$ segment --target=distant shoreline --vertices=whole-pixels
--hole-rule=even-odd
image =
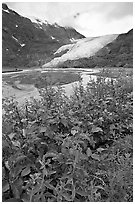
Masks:
[[[20,72],[24,70],[22,69],[16,69],[14,70],[2,70],[2,74],[3,73],[16,72]]]

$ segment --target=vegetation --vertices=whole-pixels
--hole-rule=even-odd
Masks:
[[[99,77],[96,82],[90,81],[84,90],[80,80],[80,86],[74,90],[74,94],[69,98],[65,96],[64,92],[59,86],[57,90],[49,86],[39,90],[41,97],[40,101],[32,99],[21,107],[18,107],[14,99],[3,99],[3,108],[6,112],[3,116],[3,129],[2,144],[3,155],[2,164],[3,192],[2,196],[4,201],[11,202],[19,201],[26,202],[96,202],[133,202],[133,171],[132,167],[133,163],[132,130],[133,115],[132,111],[133,107],[132,81],[131,77],[121,77],[116,81],[113,80],[105,82],[104,78]]]
[[[120,77],[132,77],[133,75],[133,69],[131,68],[126,68],[120,67],[122,68],[112,68],[114,69],[110,68],[103,68],[99,71],[101,72],[94,73],[94,75],[99,76],[105,77],[105,78],[107,77],[112,78],[116,78],[118,79]],[[91,73],[90,75],[92,75]]]

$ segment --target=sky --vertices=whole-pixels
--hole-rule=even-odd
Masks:
[[[127,32],[133,27],[133,2],[6,2],[9,8],[14,10],[21,15],[26,16],[33,16],[37,17],[42,20],[46,20],[50,23],[58,23],[59,25],[73,27],[79,32],[87,37],[91,37],[110,34],[117,34]]]

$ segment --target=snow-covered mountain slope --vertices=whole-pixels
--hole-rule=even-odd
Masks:
[[[3,68],[6,67],[27,67],[40,66],[45,63],[50,59],[52,59],[53,53],[57,51],[57,49],[63,45],[72,43],[75,39],[76,40],[80,39],[85,37],[72,28],[59,26],[57,23],[51,24],[45,20],[41,20],[37,18],[33,17],[24,17],[12,10],[5,4],[2,4],[2,64]]]
[[[64,61],[63,63],[57,64],[57,67],[63,67],[68,68],[72,67],[77,68],[83,68],[106,67],[119,67],[132,68],[133,66],[133,29],[131,29],[131,30],[126,33],[125,33],[118,35],[118,37],[110,43],[105,46],[97,52],[92,56],[88,57],[80,58],[77,59]],[[60,48],[59,48],[57,53],[55,53],[55,56],[59,57],[66,53],[69,47],[63,46]],[[81,40],[78,41],[81,42]],[[60,54],[59,52],[60,50]]]
[[[72,43],[74,44],[65,45],[61,47],[54,53],[55,55],[59,53],[59,55],[65,51],[67,51],[67,52],[58,57],[55,57],[54,59],[47,63],[42,66],[45,67],[54,67],[58,66],[64,62],[68,60],[74,60],[82,58],[88,58],[93,55],[105,46],[110,43],[116,39],[118,35],[116,34],[112,34],[114,35],[108,35],[97,37],[81,39],[76,42]]]

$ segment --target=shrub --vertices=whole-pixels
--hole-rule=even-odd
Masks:
[[[98,202],[96,201],[109,202],[128,202],[133,200],[132,171],[132,157],[133,152],[132,143],[132,116],[133,100],[131,80],[121,78],[116,81],[107,81],[103,78],[99,77],[96,82],[90,81],[85,90],[80,81],[80,86],[75,89],[73,95],[68,99],[60,86],[56,89],[50,86],[40,89],[41,100],[32,99],[28,101],[20,108],[13,99],[9,99],[3,100],[3,107],[4,111],[3,118],[3,136],[2,143],[3,157],[2,161],[3,165],[2,169],[3,187],[3,201],[9,201],[13,202],[17,201],[30,202],[64,202],[68,201],[77,202]]]

